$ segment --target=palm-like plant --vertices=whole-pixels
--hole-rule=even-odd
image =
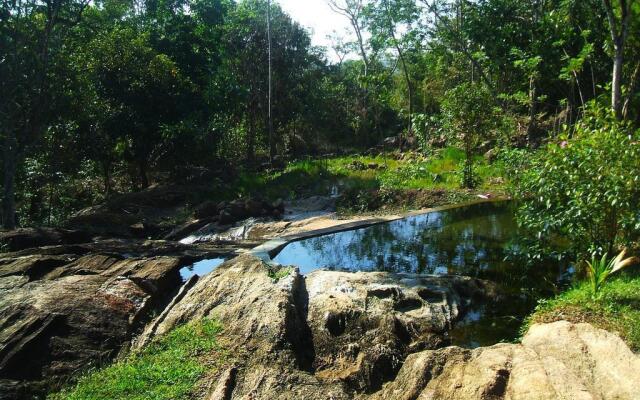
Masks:
[[[587,262],[587,270],[588,276],[592,289],[594,295],[596,295],[610,275],[627,267],[636,263],[637,259],[634,257],[625,258],[626,254],[626,248],[616,258],[609,260],[606,252],[599,261],[594,255],[591,262]]]

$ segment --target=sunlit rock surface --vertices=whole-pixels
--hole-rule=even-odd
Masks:
[[[153,322],[138,343],[147,343],[151,336],[164,334],[182,323],[199,318],[217,318],[225,328],[222,341],[234,359],[237,372],[233,374],[232,398],[277,399],[326,399],[329,393],[335,398],[352,398],[356,392],[371,392],[394,377],[407,354],[427,348],[437,348],[446,343],[444,333],[463,312],[472,297],[484,295],[486,283],[475,279],[458,277],[431,277],[406,274],[378,273],[363,273],[353,274],[318,270],[305,279],[293,267],[279,279],[274,279],[274,269],[259,259],[246,254],[223,264],[210,274],[203,278],[170,310]],[[212,377],[211,388],[229,388],[227,381],[232,374],[224,374],[219,377]]]
[[[400,400],[419,399],[562,399],[581,400],[602,399],[635,400],[640,399],[640,358],[632,352],[620,338],[613,334],[586,324],[577,324],[561,321],[556,323],[533,326],[526,335],[521,344],[503,344],[470,350],[453,347],[417,353],[408,357],[397,377],[371,398]]]

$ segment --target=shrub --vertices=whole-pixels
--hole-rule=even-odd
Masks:
[[[481,142],[492,136],[496,118],[492,105],[493,101],[491,94],[484,85],[476,83],[464,83],[446,92],[444,101],[442,105],[443,125],[448,137],[461,145],[465,153],[465,163],[463,167],[463,187],[472,188],[478,185],[473,168],[473,158]]]
[[[525,201],[518,214],[520,224],[535,233],[539,239],[550,239],[558,235],[569,239],[575,254],[583,258],[590,253],[602,254],[613,253],[616,247],[631,247],[640,235],[640,158],[639,131],[633,132],[630,126],[617,120],[597,107],[591,106],[583,120],[574,127],[575,131],[573,137],[567,132],[558,142],[548,145],[519,178],[518,193]]]

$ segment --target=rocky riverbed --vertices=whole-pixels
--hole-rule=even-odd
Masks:
[[[229,357],[225,368],[208,373],[196,389],[194,398],[209,399],[640,399],[640,359],[615,335],[584,324],[557,323],[533,326],[520,343],[468,349],[450,346],[449,330],[479,302],[502,298],[497,286],[489,281],[459,276],[377,272],[352,273],[318,270],[303,277],[295,267],[270,265],[251,254],[238,255],[248,246],[271,238],[340,224],[333,216],[315,214],[278,222],[263,221],[253,225],[254,236],[240,239],[238,244],[201,241],[192,245],[169,240],[117,239],[94,238],[85,244],[75,232],[49,232],[42,246],[3,254],[0,260],[0,399],[29,399],[65,384],[90,367],[102,365],[129,351],[137,351],[181,324],[205,318],[217,319],[224,328],[220,342]],[[180,280],[179,269],[195,261],[215,257],[231,258],[206,276]],[[20,232],[21,237],[38,236],[35,232]]]

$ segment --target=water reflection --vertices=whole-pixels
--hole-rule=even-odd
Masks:
[[[523,245],[518,242],[519,232],[514,216],[514,205],[505,202],[481,204],[422,215],[357,230],[342,232],[292,243],[283,249],[273,260],[281,264],[298,266],[304,275],[321,268],[354,271],[382,271],[430,274],[456,274],[491,280],[497,283],[506,297],[490,304],[480,305],[451,334],[457,344],[470,346],[491,344],[503,340],[510,340],[516,337],[521,320],[532,310],[538,297],[550,295],[555,287],[564,283],[567,278],[565,265],[553,260],[542,261],[530,268],[524,259],[517,256],[523,252]]]
[[[181,269],[180,274],[183,280],[186,281],[194,275],[203,276],[209,273],[222,264],[226,260],[223,258],[217,258],[213,259],[209,259],[200,261],[188,266]]]

